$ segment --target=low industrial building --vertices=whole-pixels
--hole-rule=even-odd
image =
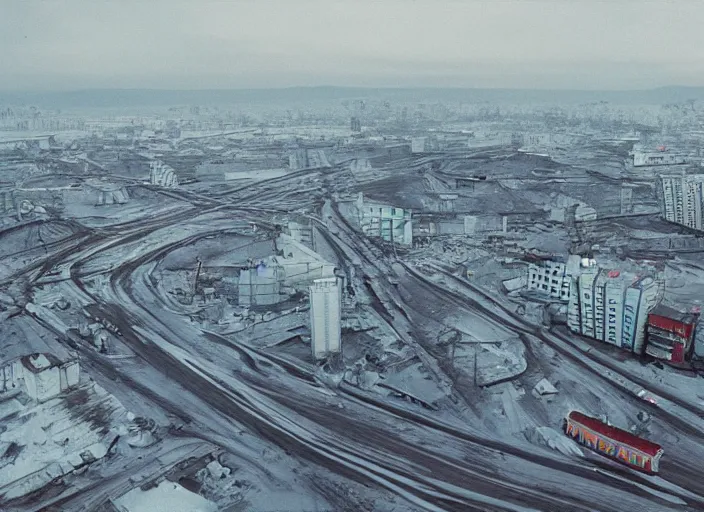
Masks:
[[[414,239],[418,238],[448,235],[485,235],[493,233],[501,233],[507,231],[507,217],[493,214],[479,215],[429,214],[427,213],[418,215],[413,217],[412,231]]]
[[[150,184],[169,188],[179,186],[178,178],[174,169],[170,166],[165,164],[159,160],[150,162]]]
[[[239,273],[238,288],[239,304],[244,306],[267,305],[277,304],[287,299],[289,295],[284,289],[307,287],[315,280],[336,277],[336,266],[323,258],[310,248],[286,234],[281,234],[276,240],[276,249],[278,254],[269,256],[263,259],[252,261],[248,268],[241,269]]]
[[[313,169],[324,168],[330,168],[331,166],[325,153],[322,149],[299,149],[289,155],[289,166],[291,170]]]
[[[673,165],[680,165],[688,163],[688,159],[685,155],[674,153],[664,150],[653,152],[635,150],[633,153],[633,163],[634,167]]]
[[[362,229],[366,236],[380,238],[390,242],[408,246],[412,245],[413,240],[412,215],[411,211],[387,205],[364,200],[363,194],[359,192],[355,205],[358,223]]]
[[[301,223],[293,221],[289,221],[287,228],[288,234],[294,240],[301,243],[315,252],[315,241],[313,233],[313,227],[311,222]]]
[[[580,267],[580,257],[573,255],[565,262],[559,262],[550,260],[546,260],[539,263],[531,263],[528,265],[526,285],[528,291],[549,298],[565,302],[569,302],[573,276],[579,275]]]
[[[268,265],[262,261],[254,268],[250,268],[241,270],[239,276],[238,291],[239,305],[244,306],[257,306],[277,304],[286,298],[281,294],[282,272],[281,267],[272,262]]]
[[[77,360],[62,361],[51,354],[35,354],[26,356],[6,364],[0,368],[0,394],[15,391],[23,391],[33,400],[41,402],[54,398],[79,383],[79,365]]]

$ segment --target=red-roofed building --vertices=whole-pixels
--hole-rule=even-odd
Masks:
[[[682,364],[689,360],[694,349],[694,337],[699,314],[695,312],[685,313],[661,304],[652,309],[648,316],[646,354],[673,364]]]
[[[565,423],[565,433],[582,445],[601,454],[639,470],[653,473],[658,471],[659,461],[663,453],[662,446],[637,436],[627,431],[608,424],[577,411],[571,411],[567,416]]]

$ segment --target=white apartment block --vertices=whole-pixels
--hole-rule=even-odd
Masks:
[[[387,241],[403,245],[412,245],[412,216],[411,211],[387,205],[369,202],[365,202],[362,193],[359,193],[356,203],[359,224],[366,236],[373,237],[379,237]]]
[[[310,287],[311,346],[314,360],[320,360],[333,353],[339,353],[341,349],[341,293],[340,280],[336,277],[316,279]]]
[[[643,353],[648,312],[659,302],[659,286],[657,281],[650,277],[636,278],[624,275],[619,272],[592,267],[583,270],[581,274],[573,279],[571,284],[572,292],[570,296],[568,310],[568,326],[573,332],[605,342],[639,354]]]
[[[683,173],[678,175],[664,175],[660,176],[663,202],[662,209],[665,220],[695,229],[702,230],[704,225],[702,215],[704,196],[703,190],[704,182],[704,175],[687,175]]]
[[[550,298],[566,302],[570,300],[570,292],[572,276],[577,274],[579,270],[579,256],[571,257],[567,264],[559,262],[549,261],[542,262],[541,264],[529,264],[528,268],[527,289],[532,292],[540,294]]]

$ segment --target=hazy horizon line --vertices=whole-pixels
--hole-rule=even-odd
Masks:
[[[0,94],[71,93],[101,91],[142,91],[165,92],[218,92],[241,91],[270,91],[304,89],[336,89],[359,90],[454,90],[458,91],[467,90],[494,91],[539,91],[550,92],[554,91],[577,92],[643,92],[667,89],[704,89],[704,83],[700,85],[679,85],[675,84],[643,88],[606,88],[602,89],[592,88],[544,87],[483,87],[461,86],[401,85],[396,86],[382,85],[377,86],[367,85],[361,86],[325,84],[317,85],[300,85],[269,87],[222,87],[188,88],[138,87],[97,87],[75,88],[45,89],[0,89]]]

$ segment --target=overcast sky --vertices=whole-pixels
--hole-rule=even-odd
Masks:
[[[153,88],[199,89],[217,88],[280,87],[300,85],[409,86],[604,89],[650,88],[666,85],[704,85],[704,0],[201,0],[0,0],[0,89]]]

